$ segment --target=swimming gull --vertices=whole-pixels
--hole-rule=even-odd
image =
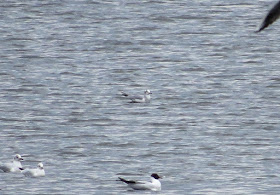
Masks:
[[[126,93],[122,91],[121,92],[122,95],[129,98],[131,101],[131,103],[143,103],[150,102],[151,96],[149,95],[153,93],[149,90],[145,90],[144,92],[144,96],[133,96]]]
[[[119,176],[119,180],[127,184],[128,184],[129,187],[134,189],[137,190],[145,190],[160,191],[161,189],[161,183],[158,179],[162,178],[158,175],[159,174],[153,173],[151,176],[151,182],[143,181],[141,181],[127,180],[120,177]]]
[[[27,169],[20,168],[21,172],[27,177],[40,177],[45,176],[45,172],[43,167],[43,163],[39,162],[41,163],[38,163],[37,168],[33,169],[25,168]]]
[[[5,164],[0,164],[0,170],[2,170],[4,172],[20,172],[20,168],[22,168],[21,162],[19,161],[23,161],[23,158],[20,156],[22,155],[16,154],[12,162],[4,163]]]

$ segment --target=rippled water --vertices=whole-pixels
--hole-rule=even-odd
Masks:
[[[277,22],[260,34],[254,33],[258,24],[273,2],[269,0],[263,1],[210,0],[190,1],[92,1],[88,0],[46,1],[23,1],[9,0],[0,3],[0,60],[1,64],[0,75],[0,162],[10,160],[17,152],[25,158],[23,165],[35,167],[38,162],[43,161],[47,177],[37,179],[29,179],[20,174],[0,173],[0,194],[137,194],[115,179],[120,176],[131,179],[148,179],[151,173],[156,172],[164,176],[161,194],[276,194],[280,192],[279,181],[280,173],[279,160],[280,150],[279,121],[280,115],[279,26]],[[151,103],[132,104],[120,95],[121,89],[130,93],[142,93],[146,89],[153,91]],[[151,192],[140,192],[146,194]]]

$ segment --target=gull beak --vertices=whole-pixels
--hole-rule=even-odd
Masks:
[[[164,176],[159,176],[160,179],[164,179],[166,177]]]

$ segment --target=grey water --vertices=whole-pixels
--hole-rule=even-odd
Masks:
[[[30,1],[9,0],[0,2],[0,162],[10,161],[17,152],[24,157],[23,166],[35,167],[39,161],[44,163],[46,176],[41,178],[27,178],[20,174],[0,172],[0,194],[186,194],[280,194],[280,188],[280,69],[279,58],[280,25],[278,21],[259,34],[255,32],[263,17],[275,1],[204,0],[194,1],[126,0],[112,1],[90,0]],[[121,176],[128,179],[149,180],[149,175],[155,172],[163,176],[161,192],[133,191],[116,179]],[[120,91],[141,95],[147,89],[152,90],[151,103],[133,104],[121,95]]]

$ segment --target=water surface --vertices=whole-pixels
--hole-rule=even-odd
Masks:
[[[1,65],[0,74],[0,161],[5,162],[19,152],[25,159],[22,165],[35,167],[41,160],[45,165],[46,177],[38,179],[29,179],[20,174],[0,174],[0,186],[2,194],[148,194],[151,192],[132,192],[122,183],[115,180],[120,176],[131,179],[148,179],[151,173],[156,172],[166,177],[162,181],[162,194],[276,194],[280,192],[279,181],[280,174],[279,159],[280,152],[279,121],[280,82],[279,59],[279,22],[259,34],[253,33],[273,1],[213,1],[203,0],[194,2],[190,1],[88,1],[84,0],[54,1],[11,1],[0,2],[0,61]],[[153,92],[151,102],[146,104],[132,104],[120,95],[121,90],[137,94],[143,93],[147,88]]]

